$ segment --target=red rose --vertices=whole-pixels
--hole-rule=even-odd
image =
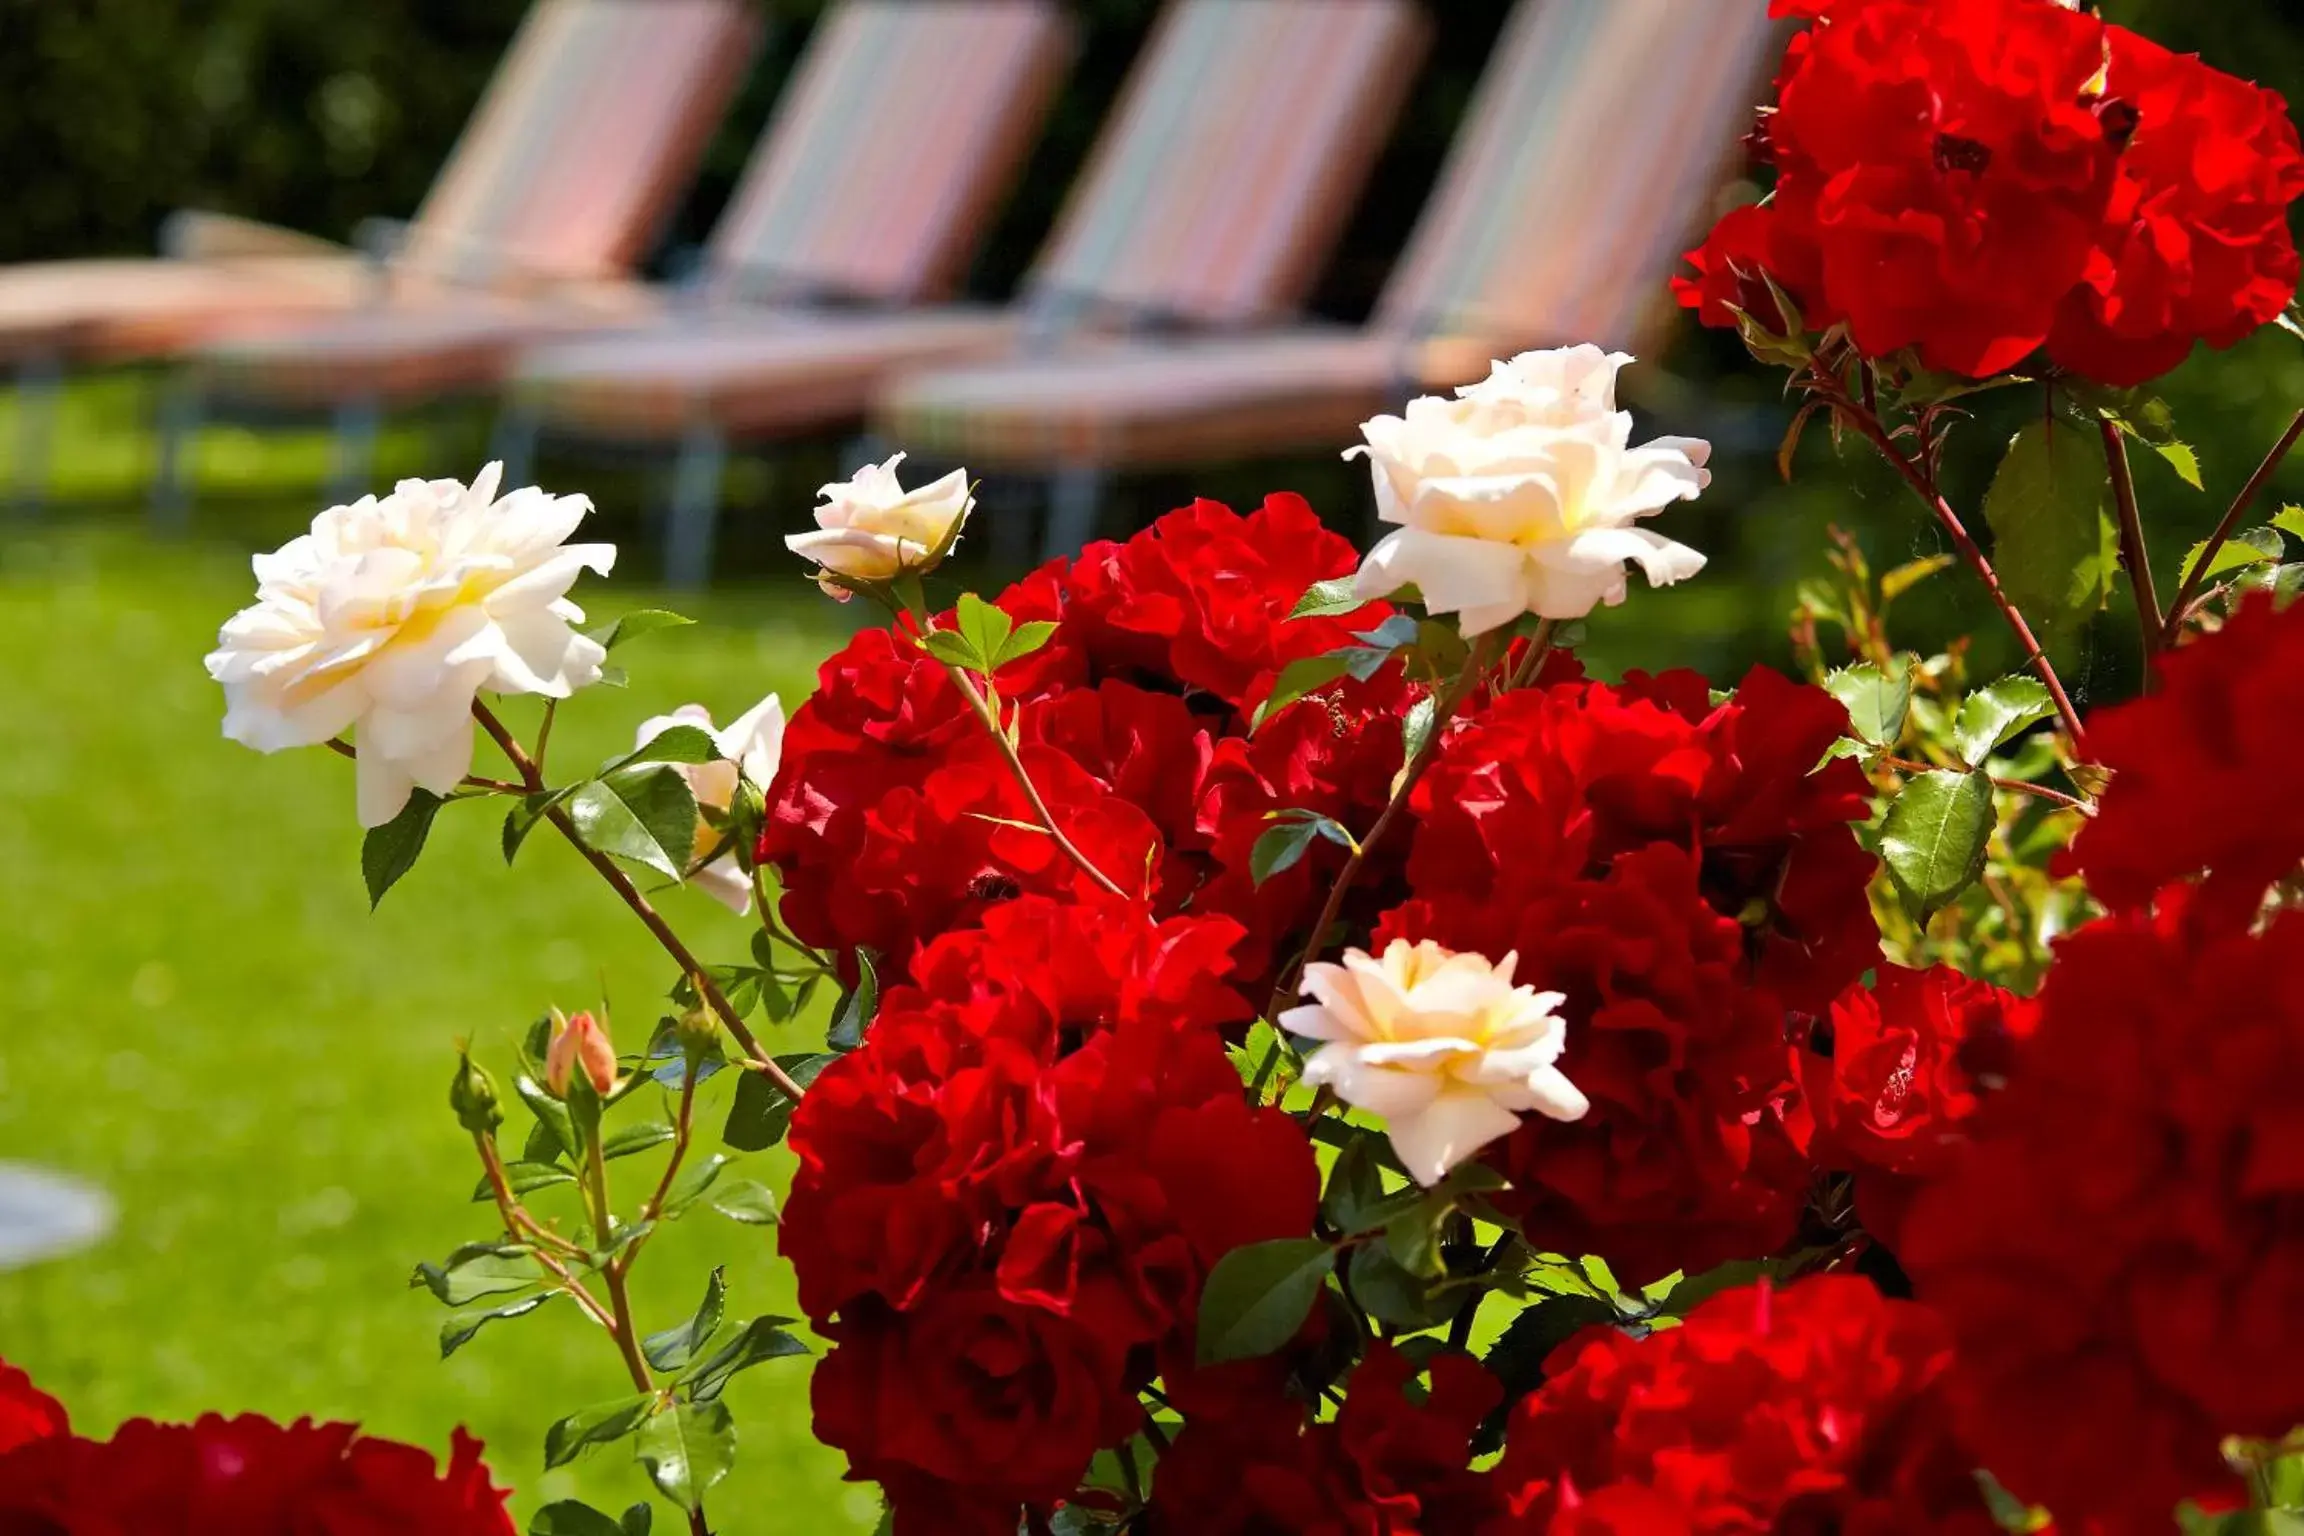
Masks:
[[[1285,664],[1351,643],[1351,634],[1381,623],[1391,609],[1378,603],[1347,617],[1289,620],[1288,615],[1313,583],[1352,573],[1359,557],[1349,540],[1327,529],[1303,498],[1281,492],[1246,517],[1206,499],[1168,514],[1127,542],[1091,544],[1063,576],[1066,640],[1088,653],[1098,673],[1156,688],[1202,693],[1243,713],[1264,696]]]
[[[2304,187],[2304,153],[2282,97],[2113,25],[2101,118],[2128,138],[2096,247],[2082,280],[2066,299],[2048,344],[2057,365],[2108,384],[2141,384],[2181,364],[2197,340],[2226,348],[2277,317],[2296,292],[2300,264],[2286,215]]]
[[[2004,1085],[2013,1072],[2017,1043],[2032,1032],[2037,1012],[2028,1001],[1942,966],[1922,971],[1884,965],[1873,987],[1852,986],[1817,1025],[1799,1059],[1807,1106],[1815,1119],[1817,1160],[1827,1166],[1855,1172],[1856,1207],[1865,1229],[1894,1252],[1899,1248],[1903,1214],[1920,1182],[1940,1174],[1955,1160],[1969,1124],[1986,1094]]]
[[[2253,918],[2266,888],[2304,863],[2304,799],[2277,791],[2292,774],[2300,752],[2299,722],[2304,720],[2304,606],[2276,613],[2269,599],[2253,599],[2220,631],[2162,657],[2160,692],[2090,717],[2091,753],[2115,774],[2097,815],[2085,824],[2058,870],[2083,875],[2094,895],[2114,909],[2135,910],[2167,882],[2208,871],[2202,897],[2221,919],[2243,924]]]
[[[1868,1536],[1987,1536],[1998,1529],[1958,1448],[1948,1434],[1941,1384],[1953,1360],[1942,1323],[1923,1307],[1885,1299],[1862,1279],[1827,1274],[1781,1290],[1760,1286],[1727,1291],[1695,1307],[1681,1326],[1638,1341],[1612,1327],[1592,1327],[1553,1353],[1543,1388],[1516,1406],[1496,1481],[1511,1518],[1489,1525],[1481,1536],[1522,1532],[1861,1532]]]
[[[383,1532],[422,1532],[432,1536],[513,1536],[505,1492],[492,1487],[478,1442],[458,1430],[446,1470],[419,1448],[361,1436],[353,1426],[302,1421],[285,1426],[252,1416],[229,1419],[210,1414],[187,1426],[132,1420],[103,1443],[62,1433],[28,1443],[0,1458],[0,1530],[48,1536],[122,1536],[126,1533],[179,1531],[191,1536],[371,1536]]]
[[[1353,1374],[1334,1420],[1307,1426],[1303,1404],[1276,1396],[1220,1416],[1194,1417],[1161,1460],[1153,1494],[1151,1530],[1163,1536],[1253,1536],[1282,1531],[1297,1536],[1438,1536],[1470,1532],[1495,1509],[1489,1478],[1469,1471],[1471,1437],[1481,1421],[1501,1400],[1502,1388],[1480,1365],[1460,1354],[1434,1360],[1430,1393],[1419,1402],[1406,1394],[1416,1371],[1391,1345],[1378,1342]]]
[[[2304,1144],[2292,1098],[2304,1064],[2304,914],[2282,913],[2259,933],[2201,920],[2182,890],[2169,891],[2156,914],[2096,923],[2062,943],[2039,999],[2040,1019],[2009,1088],[1986,1103],[1958,1168],[1923,1191],[1906,1221],[1902,1259],[1920,1294],[1949,1320],[1960,1351],[1959,1400],[1970,1442],[2014,1493],[2049,1506],[2062,1523],[2111,1535],[2165,1531],[2178,1499],[2234,1491],[2217,1446],[2227,1433],[2278,1438],[2304,1418]]]
[[[1127,1440],[1141,1421],[1134,1395],[1113,1392],[1123,1350],[1093,1327],[1005,1299],[988,1285],[939,1289],[908,1313],[870,1304],[821,1327],[835,1345],[816,1369],[811,1391],[817,1435],[849,1455],[852,1479],[881,1482],[893,1506],[897,1536],[946,1536],[946,1532],[1014,1536],[1022,1506],[1048,1507],[1071,1493],[1097,1449]]]
[[[29,1442],[69,1432],[69,1418],[61,1404],[34,1386],[24,1372],[0,1360],[0,1454]]]
[[[1801,308],[1801,321],[1810,330],[1822,330],[1841,319],[1825,304],[1812,194],[1797,183],[1779,190],[1769,202],[1737,209],[1720,219],[1703,245],[1684,256],[1695,277],[1674,277],[1671,288],[1682,307],[1696,310],[1703,325],[1735,329],[1739,310],[1776,335],[1786,334],[1790,325],[1769,285],[1769,279]]]

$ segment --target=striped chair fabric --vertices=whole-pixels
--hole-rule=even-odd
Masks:
[[[1522,0],[1499,44],[1441,179],[1368,328],[1299,331],[1233,340],[1146,342],[912,376],[877,402],[876,425],[894,443],[979,467],[1150,466],[1349,442],[1358,423],[1415,387],[1438,388],[1480,377],[1488,359],[1528,347],[1586,340],[1635,345],[1665,308],[1664,280],[1688,233],[1704,218],[1730,149],[1761,90],[1775,32],[1762,7],[1700,0]]]
[[[860,420],[864,402],[901,370],[1012,351],[1028,321],[1091,324],[1155,318],[1214,326],[1289,312],[1303,297],[1381,147],[1427,36],[1412,0],[1178,0],[1162,18],[1018,306],[992,311],[826,312],[784,323],[715,315],[672,322],[639,337],[540,348],[522,360],[516,392],[552,426],[638,441],[667,438],[706,423],[737,436],[774,436]]]
[[[1069,49],[1069,28],[1055,0],[847,0],[821,23],[708,247],[702,301],[712,308],[668,322],[670,332],[689,336],[738,298],[825,295],[901,302],[947,291],[1052,103]],[[273,334],[235,338],[204,349],[198,360],[215,386],[236,397],[275,400],[409,399],[498,384],[522,346],[557,337],[640,328],[662,318],[662,296],[642,289],[563,286],[534,299],[459,293],[444,303],[414,301]],[[546,193],[547,211],[566,202]]]
[[[421,298],[462,283],[509,288],[616,276],[642,252],[703,149],[710,130],[738,84],[758,29],[744,0],[536,0],[481,103],[413,224],[398,268],[400,293]],[[375,301],[375,275],[361,257],[346,250],[337,255],[254,255],[206,260],[157,258],[37,263],[0,269],[0,356],[32,345],[98,358],[163,354],[223,332],[350,310]]]

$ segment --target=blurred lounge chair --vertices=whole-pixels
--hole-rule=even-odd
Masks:
[[[719,330],[722,314],[834,303],[905,305],[946,295],[956,283],[1052,105],[1071,52],[1071,29],[1058,0],[843,0],[820,23],[695,271],[678,290],[633,288],[615,305],[572,303],[556,295],[473,294],[451,304],[389,307],[206,345],[191,360],[198,387],[209,397],[243,409],[332,409],[361,429],[340,451],[339,495],[357,495],[366,478],[373,426],[386,408],[499,385],[522,345],[574,333],[615,332],[664,321],[684,337]],[[526,456],[516,428],[504,450],[516,461]],[[526,465],[510,464],[516,484]]]
[[[1050,475],[1049,553],[1073,552],[1095,534],[1100,488],[1112,473],[1346,446],[1362,421],[1417,393],[1483,377],[1488,360],[1531,347],[1585,342],[1635,346],[1669,310],[1665,280],[1688,232],[1707,217],[1732,146],[1749,122],[1775,41],[1764,5],[1683,0],[1524,0],[1502,36],[1441,179],[1369,323],[1230,339],[1158,338],[1080,348],[1067,355],[919,372],[896,383],[877,404],[874,427],[886,439],[933,460],[963,462],[977,472],[1020,471]]]
[[[225,331],[384,304],[399,308],[450,301],[463,292],[609,289],[645,251],[747,70],[759,30],[743,0],[537,0],[416,218],[393,243],[378,220],[366,252],[246,219],[189,211],[170,217],[162,257],[33,263],[0,268],[0,362],[18,366],[33,416],[42,415],[64,365],[161,357]],[[45,445],[34,432],[16,469],[20,487],[43,478]]]
[[[1163,15],[1016,305],[800,312],[720,304],[637,335],[545,345],[524,355],[509,393],[510,455],[526,433],[678,448],[666,564],[675,584],[697,584],[708,576],[722,469],[730,445],[855,426],[882,385],[900,369],[1004,352],[1078,329],[1138,326],[1233,327],[1290,313],[1310,287],[1380,149],[1420,61],[1428,32],[1412,0],[1176,0]],[[787,262],[790,289],[857,287],[842,267],[817,268],[797,256]],[[903,173],[893,167],[854,186],[863,206],[872,206]]]

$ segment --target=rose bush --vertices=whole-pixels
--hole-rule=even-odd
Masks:
[[[890,1536],[1568,1536],[1572,1533],[2260,1532],[2304,1519],[2304,1147],[2290,1103],[2304,1058],[2304,830],[2288,780],[2304,664],[2304,512],[2243,526],[2304,416],[2159,596],[2128,443],[2188,461],[2164,407],[2132,386],[2280,315],[2298,276],[2286,221],[2304,163],[2277,99],[2052,0],[1779,0],[1800,19],[1757,141],[1777,181],[1695,253],[1681,299],[1789,371],[1801,414],[1884,456],[1949,548],[1877,576],[1846,534],[1798,598],[1791,673],[1587,672],[1584,622],[1703,566],[1671,519],[1712,485],[1705,442],[1637,433],[1615,398],[1626,356],[1587,346],[1502,360],[1487,379],[1369,421],[1358,447],[1386,533],[1365,557],[1285,493],[1244,512],[1201,500],[984,595],[942,591],[973,505],[964,471],[907,490],[900,455],[824,490],[818,529],[790,540],[826,592],[879,608],[790,716],[770,697],[721,730],[701,704],[648,718],[626,754],[592,767],[550,758],[553,713],[622,646],[682,619],[644,610],[579,633],[570,584],[613,552],[567,544],[584,502],[439,481],[334,510],[274,557],[212,658],[234,737],[264,749],[324,742],[357,759],[364,876],[382,900],[456,804],[494,804],[508,860],[549,826],[663,947],[672,983],[647,1032],[551,1005],[511,1042],[457,1059],[448,1102],[478,1165],[482,1231],[413,1278],[445,1306],[443,1354],[554,1303],[605,1338],[621,1396],[550,1408],[545,1464],[623,1446],[696,1536],[739,1449],[730,1379],[811,1354],[815,1432],[884,1496]],[[86,1441],[24,1377],[0,1367],[0,1532],[504,1530],[503,1500],[463,1439],[446,1468],[343,1428],[214,1419]],[[713,1217],[775,1230],[802,1319],[749,1310],[753,1266],[714,1267],[685,1317],[641,1317],[629,1278],[666,1224]],[[1989,676],[1965,638],[1927,657],[1898,648],[1889,610],[1905,591],[1964,564],[2015,635],[2020,673]],[[2134,601],[2146,696],[2082,718],[2051,645],[2109,597],[2111,548]],[[2025,391],[1978,541],[1938,477],[1946,438],[1989,391]],[[699,956],[646,880],[694,887],[749,918],[740,954]],[[654,1519],[558,1503],[533,1536],[636,1536]],[[781,1145],[795,1167],[783,1200],[737,1160]],[[474,772],[475,725],[505,766]]]

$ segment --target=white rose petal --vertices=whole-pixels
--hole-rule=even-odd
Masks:
[[[1629,525],[1678,501],[1695,499],[1708,485],[1710,446],[1702,440],[1666,437],[1634,448],[1631,417],[1615,408],[1615,376],[1630,357],[1588,346],[1530,353],[1495,364],[1489,379],[1459,389],[1455,397],[1426,396],[1411,401],[1400,416],[1378,416],[1363,425],[1365,443],[1346,452],[1369,459],[1380,518],[1398,528],[1372,550],[1355,581],[1359,595],[1375,599],[1414,584],[1431,612],[1456,614],[1467,637],[1499,628],[1526,614],[1566,621],[1625,598],[1627,565],[1636,563],[1653,586],[1693,576],[1705,563],[1698,552]]]
[[[902,488],[896,471],[906,456],[900,452],[881,464],[864,466],[852,480],[825,485],[818,492],[824,503],[814,510],[819,531],[787,536],[787,548],[818,565],[820,582],[835,595],[845,595],[841,581],[884,582],[906,572],[929,570],[949,547],[974,505],[965,470],[958,470],[929,485],[907,492]]]
[[[786,721],[778,697],[772,693],[725,728],[715,728],[710,712],[694,703],[643,722],[636,733],[635,749],[676,726],[695,726],[712,734],[721,757],[712,763],[675,765],[687,780],[699,807],[725,813],[733,802],[741,775],[764,792],[779,770]],[[690,882],[740,915],[749,914],[752,897],[751,882],[732,849],[696,871]],[[723,835],[699,815],[691,860],[702,858],[719,845]]]
[[[1316,1001],[1282,1014],[1278,1023],[1291,1034],[1320,1043],[1307,1060],[1304,1082],[1331,1087],[1341,1101],[1384,1119],[1391,1144],[1412,1177],[1429,1188],[1487,1144],[1512,1132],[1524,1111],[1572,1122],[1587,1113],[1588,1101],[1555,1066],[1565,1044],[1565,1025],[1555,1012],[1564,997],[1513,984],[1515,955],[1493,964],[1478,954],[1454,953],[1436,944],[1394,940],[1380,959],[1354,949],[1339,964],[1317,963],[1306,967],[1302,991]]]
[[[226,693],[225,736],[264,752],[318,744],[351,729],[358,733],[357,809],[364,827],[392,821],[417,787],[445,796],[470,772],[474,739],[472,705],[482,691],[564,698],[599,678],[604,649],[574,629],[585,615],[566,595],[584,569],[607,575],[616,557],[613,545],[565,543],[592,506],[583,496],[556,497],[529,487],[498,498],[501,465],[490,464],[469,487],[455,480],[401,482],[391,494],[329,509],[315,519],[308,533],[253,561],[258,601],[225,623],[205,666]]]

